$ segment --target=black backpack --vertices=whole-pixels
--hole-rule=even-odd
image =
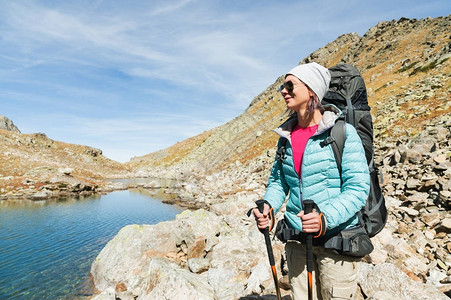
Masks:
[[[343,113],[344,117],[338,119],[331,130],[330,137],[327,143],[331,143],[341,178],[341,163],[346,134],[345,133],[345,122],[354,126],[362,141],[370,173],[370,192],[365,206],[359,213],[360,224],[364,227],[369,237],[373,237],[382,230],[386,223],[387,219],[387,212],[385,204],[385,200],[379,184],[378,171],[374,164],[373,132],[372,119],[368,102],[366,89],[364,81],[359,71],[353,66],[349,64],[340,64],[330,68],[331,78],[329,89],[322,100],[322,104],[332,104],[338,107]]]

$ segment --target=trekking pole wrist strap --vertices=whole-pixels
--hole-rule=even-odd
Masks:
[[[319,238],[325,235],[326,231],[327,225],[326,219],[324,215],[321,211],[317,204],[313,202],[313,207],[314,211],[318,213],[320,220],[320,230],[313,234],[313,238]]]
[[[258,208],[262,207],[263,208],[266,203],[269,207],[269,216],[268,214],[269,219],[270,223],[269,221],[268,231],[270,231],[274,228],[275,222],[275,214],[274,210],[271,205],[268,201],[264,199],[260,199],[255,202]],[[261,229],[260,231],[262,231]]]
[[[318,232],[317,231],[313,237],[314,238],[318,238],[324,236],[326,232],[326,219],[324,215],[324,214],[319,211],[318,212],[320,219],[320,230]]]

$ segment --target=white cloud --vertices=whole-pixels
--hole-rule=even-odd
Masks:
[[[178,10],[181,8],[182,8],[188,4],[189,3],[194,1],[190,0],[181,0],[183,1],[179,1],[173,4],[167,4],[167,2],[163,2],[163,4],[155,9],[151,12],[151,16],[154,16],[163,14],[167,14],[176,10]]]
[[[39,126],[53,128],[45,133],[50,138],[58,141],[86,145],[102,149],[106,156],[122,162],[128,161],[133,156],[139,156],[168,147],[177,142],[201,133],[207,129],[219,126],[223,122],[207,120],[199,116],[188,115],[183,113],[137,113],[132,116],[127,115],[112,117],[104,117],[92,118],[65,113],[50,113],[37,116],[29,116],[29,122],[40,122]],[[29,128],[17,124],[23,133],[28,133]],[[120,157],[112,155],[121,153]],[[128,150],[128,156],[123,154]]]

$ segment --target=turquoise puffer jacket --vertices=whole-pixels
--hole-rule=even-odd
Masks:
[[[311,199],[316,203],[326,219],[326,236],[332,236],[344,229],[356,225],[358,221],[357,212],[364,206],[369,193],[370,183],[369,173],[363,147],[360,138],[352,125],[346,123],[346,140],[343,152],[342,165],[342,174],[343,184],[341,188],[339,173],[331,145],[321,146],[321,142],[329,136],[329,130],[342,112],[334,106],[328,105],[318,126],[318,130],[308,141],[305,149],[300,176],[295,171],[291,141],[291,132],[297,124],[297,119],[290,119],[274,131],[281,136],[278,146],[284,138],[288,139],[286,146],[286,158],[281,162],[275,161],[268,182],[268,186],[264,198],[277,212],[285,201],[287,195],[289,195],[285,214],[285,218],[289,226],[295,229],[303,230],[300,218],[296,216],[303,208],[302,203],[303,199]]]

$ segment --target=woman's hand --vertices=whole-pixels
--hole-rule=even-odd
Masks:
[[[320,231],[321,229],[321,221],[322,223],[321,217],[316,211],[312,211],[312,212],[308,214],[304,214],[304,210],[303,210],[298,214],[297,215],[300,219],[301,217],[302,225],[302,230],[307,233],[316,233]]]
[[[262,230],[269,227],[270,223],[269,214],[270,208],[268,204],[264,204],[264,208],[263,213],[260,213],[258,209],[259,208],[254,208],[253,211],[254,216],[257,222],[257,225],[258,229]]]

